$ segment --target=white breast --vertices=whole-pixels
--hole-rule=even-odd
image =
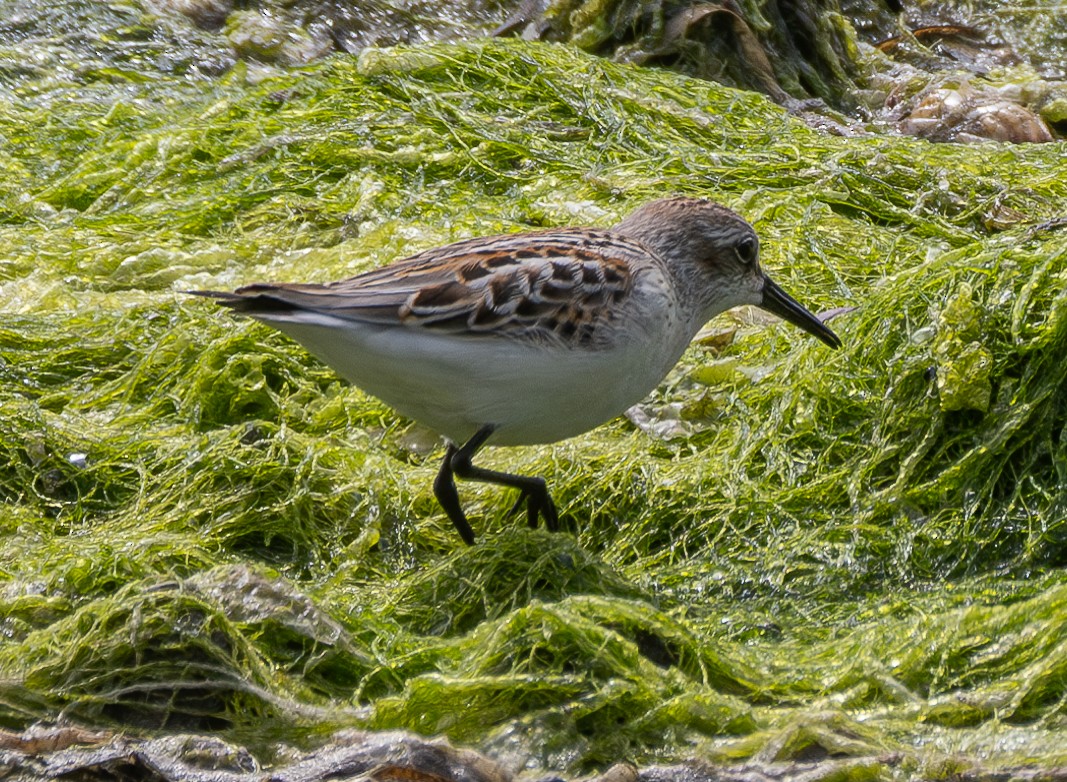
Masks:
[[[614,418],[649,394],[676,362],[692,337],[692,329],[660,296],[631,299],[635,303],[613,327],[610,340],[596,348],[540,344],[504,337],[443,334],[417,328],[364,324],[306,312],[261,319],[295,338],[349,381],[414,419],[460,444],[485,424],[497,427],[491,443],[501,445],[548,443],[574,436]]]

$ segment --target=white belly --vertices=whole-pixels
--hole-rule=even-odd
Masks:
[[[619,339],[613,348],[597,350],[530,344],[507,338],[440,334],[398,326],[373,326],[314,316],[301,321],[261,318],[296,339],[348,380],[413,419],[461,444],[485,424],[496,427],[491,444],[514,445],[554,442],[583,433],[619,415],[651,392],[677,360],[688,342],[683,334],[669,342],[638,329],[632,339]]]

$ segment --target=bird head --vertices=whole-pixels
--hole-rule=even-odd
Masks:
[[[615,227],[614,231],[642,243],[665,261],[682,294],[688,297],[704,322],[724,310],[743,304],[759,306],[808,332],[832,348],[840,347],[841,342],[837,335],[813,314],[790,296],[762,270],[759,261],[759,239],[751,225],[731,210],[706,200],[689,198],[672,198],[650,202],[632,213]]]

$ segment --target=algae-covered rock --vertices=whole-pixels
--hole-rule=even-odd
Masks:
[[[989,408],[992,392],[993,359],[991,353],[977,339],[982,335],[981,311],[972,298],[972,288],[964,282],[948,301],[938,317],[938,334],[932,350],[938,361],[937,380],[941,409],[945,411],[971,410],[986,412]]]
[[[168,29],[121,6],[93,7],[132,37],[102,36],[96,49],[73,33],[91,14],[64,19],[69,35],[6,41],[0,112],[0,524],[0,721],[20,735],[33,723],[65,721],[183,743],[190,734],[219,737],[200,757],[233,774],[281,767],[284,754],[334,750],[330,737],[343,727],[439,731],[534,774],[590,775],[628,757],[642,765],[688,761],[694,779],[826,760],[825,774],[918,776],[980,757],[993,774],[1060,765],[1067,546],[1063,390],[1067,385],[1067,241],[1062,153],[1054,144],[969,148],[887,136],[828,136],[798,122],[763,97],[666,72],[613,63],[566,47],[502,40],[334,56],[294,70],[248,63],[217,72],[160,50]],[[267,280],[334,280],[461,237],[570,224],[608,226],[638,204],[671,193],[715,198],[748,217],[761,235],[761,264],[814,310],[833,310],[843,349],[832,352],[788,326],[740,315],[715,325],[643,407],[650,432],[674,413],[671,437],[650,437],[624,419],[554,446],[486,451],[485,466],[549,478],[566,528],[554,536],[506,515],[515,498],[494,487],[470,486],[469,507],[486,536],[477,548],[462,547],[431,493],[441,449],[412,443],[407,423],[276,333],[221,313],[183,292]],[[151,755],[124,743],[96,767],[140,774]]]

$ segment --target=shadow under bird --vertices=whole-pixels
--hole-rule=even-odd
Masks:
[[[834,332],[774,283],[759,267],[757,234],[747,222],[729,209],[705,200],[678,197],[646,203],[610,229],[565,228],[470,239],[427,251],[358,276],[326,284],[251,284],[233,292],[197,291],[240,313],[267,323],[297,340],[346,379],[447,438],[446,451],[433,492],[467,545],[476,538],[461,506],[454,477],[504,485],[520,491],[513,512],[524,507],[531,528],[542,518],[550,531],[558,528],[558,513],[542,478],[495,471],[472,464],[481,446],[550,443],[580,434],[618,416],[653,390],[677,362],[696,333],[713,316],[740,304],[756,305],[802,328],[834,349],[842,344]]]

